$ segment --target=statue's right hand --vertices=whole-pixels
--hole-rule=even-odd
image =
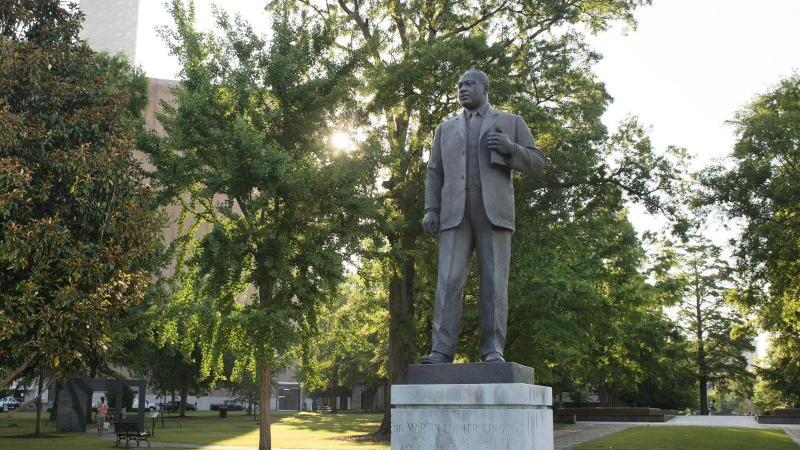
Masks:
[[[424,233],[428,235],[433,235],[439,232],[439,213],[435,211],[427,211],[423,219],[422,225]]]

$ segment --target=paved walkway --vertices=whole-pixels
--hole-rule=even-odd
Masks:
[[[760,424],[756,421],[754,416],[730,416],[724,415],[710,416],[694,415],[692,416],[677,416],[673,419],[667,422],[661,423],[658,425],[671,426],[700,426],[723,427],[761,428],[769,428],[774,426],[764,424]]]
[[[800,427],[796,428],[783,428],[787,435],[789,435],[800,447]]]
[[[554,433],[554,438],[555,450],[567,450],[578,444],[591,440],[599,438],[623,429],[638,425],[637,423],[619,423],[597,422],[578,422],[573,425],[565,425],[557,424]]]

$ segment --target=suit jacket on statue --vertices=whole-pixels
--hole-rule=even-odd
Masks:
[[[514,230],[515,219],[514,190],[511,175],[511,168],[533,175],[539,175],[545,164],[545,156],[534,146],[533,137],[525,121],[519,116],[496,110],[490,106],[481,126],[478,151],[478,160],[483,201],[488,218],[494,226]],[[456,227],[462,222],[466,203],[467,168],[466,163],[466,125],[463,111],[439,125],[435,132],[431,154],[428,162],[425,195],[425,210],[439,210],[441,231]],[[517,145],[508,157],[488,149],[487,133],[498,128]]]

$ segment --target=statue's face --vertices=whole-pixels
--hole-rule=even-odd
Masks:
[[[481,107],[488,101],[487,97],[487,93],[482,83],[475,73],[465,73],[459,80],[457,85],[459,102],[464,108],[471,109],[476,109]]]

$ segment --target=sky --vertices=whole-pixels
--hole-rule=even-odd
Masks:
[[[760,94],[768,91],[782,79],[800,70],[800,55],[797,45],[800,40],[800,0],[654,0],[654,5],[640,9],[636,14],[638,25],[634,31],[620,25],[591,39],[593,45],[604,57],[594,70],[614,100],[604,116],[604,121],[611,130],[621,120],[630,115],[636,116],[649,130],[649,134],[656,149],[662,151],[669,145],[684,147],[695,159],[691,170],[697,170],[729,154],[735,142],[735,129],[726,122],[734,118],[735,113]],[[632,207],[631,220],[639,231],[658,229],[662,222],[646,215],[641,208]],[[722,246],[736,233],[736,229],[725,230],[714,219],[708,226],[708,237]]]
[[[657,152],[671,145],[685,147],[696,159],[691,169],[696,170],[730,153],[735,141],[734,128],[725,123],[757,95],[766,92],[782,79],[800,70],[800,0],[654,0],[653,4],[636,12],[637,26],[634,30],[621,24],[588,40],[603,57],[594,70],[614,100],[602,119],[611,130],[626,116],[636,116],[647,127]],[[170,56],[154,28],[170,22],[161,0],[140,0],[136,61],[150,77],[176,78],[177,62]],[[243,13],[258,31],[266,28],[267,17],[259,0],[238,1],[220,0],[215,3],[228,11]],[[658,229],[663,224],[634,206],[631,210],[631,220],[639,231]],[[212,21],[209,0],[196,0],[198,21],[201,27],[209,27]],[[710,236],[720,245],[733,234],[712,224],[709,229]],[[765,339],[759,339],[759,354],[763,354]]]
[[[638,9],[636,16],[639,25],[633,30],[623,23],[590,39],[591,44],[604,57],[594,70],[614,99],[604,117],[605,124],[613,129],[619,121],[630,115],[638,116],[641,122],[648,127],[656,148],[662,150],[669,145],[685,147],[696,157],[693,169],[703,167],[715,158],[724,157],[731,149],[735,139],[733,128],[725,123],[741,108],[758,94],[767,91],[782,78],[800,70],[800,53],[797,46],[800,41],[800,0],[654,0],[654,5]],[[136,61],[150,77],[175,79],[178,67],[154,28],[171,23],[162,0],[140,0]],[[261,0],[217,0],[216,4],[229,11],[242,13],[257,29],[264,29],[267,19]],[[195,0],[200,27],[209,27],[212,22],[210,0]]]

